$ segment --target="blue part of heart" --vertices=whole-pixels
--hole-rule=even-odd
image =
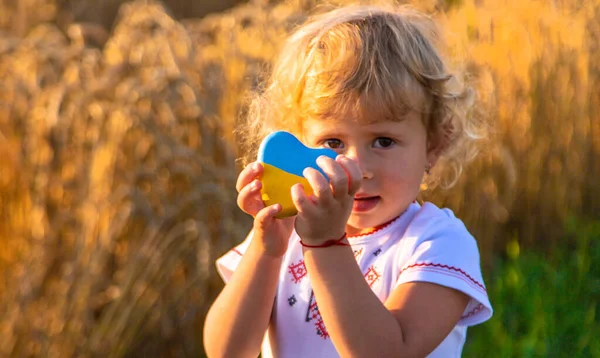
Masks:
[[[258,161],[272,165],[291,174],[297,175],[303,178],[303,170],[308,167],[316,169],[326,178],[328,178],[326,174],[320,169],[316,163],[316,159],[320,156],[324,155],[334,159],[337,157],[337,153],[331,149],[323,148],[309,148],[299,141],[295,136],[288,132],[284,131],[277,131],[267,136],[260,145],[258,153]]]

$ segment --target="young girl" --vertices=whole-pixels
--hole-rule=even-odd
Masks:
[[[429,19],[408,8],[346,7],[314,17],[288,39],[265,91],[253,102],[246,130],[250,145],[255,146],[269,132],[284,129],[296,134],[307,146],[332,148],[340,154],[335,160],[323,156],[316,161],[328,178],[312,168],[303,171],[315,194],[308,198],[299,184],[290,191],[299,214],[292,218],[276,219],[280,205],[265,207],[260,197],[262,165],[253,162],[240,173],[237,184],[239,207],[254,218],[254,227],[246,240],[217,261],[217,268],[227,284],[207,314],[204,332],[205,349],[209,357],[256,357],[262,348],[262,357],[460,357],[468,326],[490,319],[492,310],[482,278],[476,241],[449,209],[441,209],[430,203],[418,204],[415,199],[433,167],[453,165],[456,170],[472,150],[471,139],[478,136],[468,116],[471,96],[450,73],[434,42],[434,32]]]

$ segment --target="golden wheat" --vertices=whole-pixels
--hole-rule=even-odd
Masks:
[[[232,188],[235,171],[233,152],[222,143],[223,129],[213,108],[198,95],[202,90],[187,72],[196,70],[194,63],[196,52],[185,28],[169,17],[160,6],[129,5],[122,9],[121,19],[102,51],[87,47],[48,24],[37,26],[23,40],[5,39],[0,65],[1,95],[3,106],[0,128],[3,135],[2,151],[9,160],[2,162],[2,190],[1,256],[0,355],[18,356],[43,355],[56,356],[120,356],[132,351],[138,341],[145,341],[148,352],[166,342],[198,342],[197,321],[218,289],[212,260],[245,233],[248,224],[235,208]],[[201,352],[200,342],[191,348]]]

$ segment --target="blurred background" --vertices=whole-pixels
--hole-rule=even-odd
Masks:
[[[322,2],[317,0],[166,0],[162,2],[111,0],[0,0],[0,357],[202,357],[202,326],[206,310],[223,285],[214,268],[214,260],[244,238],[252,222],[236,208],[234,184],[239,169],[237,140],[232,131],[245,102],[245,92],[256,87],[286,34]],[[411,3],[435,16],[442,23],[456,67],[466,71],[478,90],[494,132],[480,154],[453,189],[426,192],[427,199],[455,210],[478,239],[488,292],[496,313],[491,320],[470,330],[464,357],[600,357],[600,0],[416,0]]]

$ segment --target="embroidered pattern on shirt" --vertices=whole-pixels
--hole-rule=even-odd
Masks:
[[[483,304],[479,303],[478,305],[466,314],[461,317],[461,319],[465,319],[470,317],[476,314],[482,310],[484,309],[484,308]]]
[[[314,324],[316,331],[317,335],[324,339],[328,339],[329,335],[321,316],[318,307],[314,294],[314,291],[311,291],[311,295],[309,301],[308,307],[305,320],[310,323],[313,320],[317,320]]]
[[[292,296],[288,298],[288,302],[290,306],[293,306],[297,301],[296,297],[294,296],[296,295],[292,295]]]
[[[372,228],[367,232],[360,234],[355,235],[353,236],[349,236],[349,238],[355,238],[368,236],[376,233],[388,227],[389,226],[399,218],[401,217],[399,216],[389,221]]]
[[[315,325],[317,329],[317,334],[326,340],[329,336],[328,332],[322,319],[319,319]]]
[[[400,274],[410,269],[416,269],[436,272],[450,276],[458,278],[464,281],[476,289],[486,294],[487,292],[485,286],[476,280],[460,268],[443,264],[432,263],[428,262],[419,262],[407,266],[400,271]]]
[[[292,276],[292,281],[297,284],[298,283],[307,275],[307,271],[303,260],[301,260],[296,264],[290,264],[288,267],[288,271]]]
[[[374,266],[370,266],[364,275],[365,279],[371,288],[373,284],[380,279],[381,275],[379,272],[377,272]]]
[[[383,249],[379,248],[372,254],[375,256],[379,256],[377,255],[381,254],[382,250]]]
[[[353,250],[355,259],[357,259],[357,261],[363,252],[363,248],[361,248],[359,249]]]

